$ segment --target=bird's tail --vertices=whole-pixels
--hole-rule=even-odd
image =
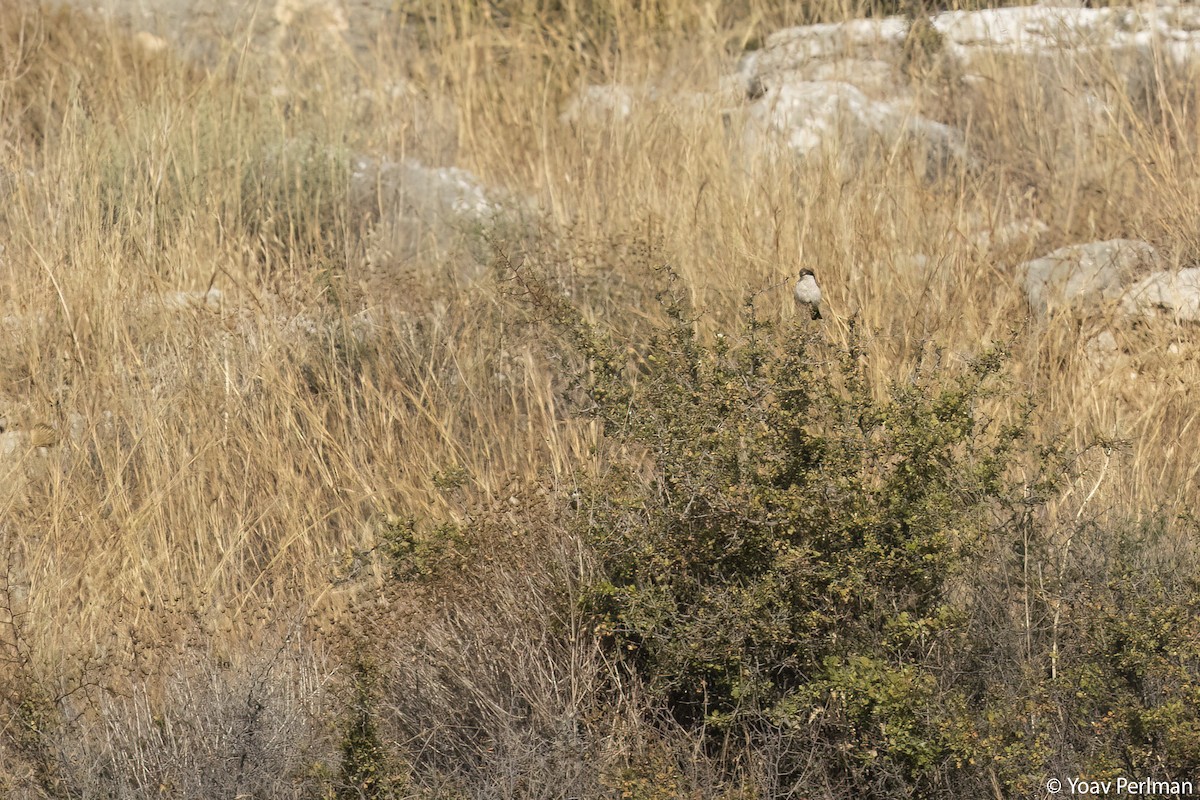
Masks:
[[[814,320],[821,320],[822,318],[818,305],[814,303],[811,307],[811,318]]]

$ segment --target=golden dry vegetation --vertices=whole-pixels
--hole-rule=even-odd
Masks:
[[[1083,455],[1044,507],[1052,550],[1034,568],[1054,573],[1078,523],[1176,518],[1196,505],[1200,340],[1196,328],[1156,319],[1133,325],[1102,308],[1092,317],[1031,318],[1014,266],[1065,244],[1120,237],[1147,239],[1179,266],[1195,262],[1200,191],[1195,76],[1149,64],[1136,92],[1113,77],[1119,101],[1108,134],[1081,141],[1054,125],[1057,108],[1028,63],[997,63],[995,81],[964,84],[936,65],[910,71],[924,110],[965,130],[980,165],[930,181],[905,155],[885,149],[852,166],[831,159],[748,165],[733,155],[720,107],[645,103],[627,119],[572,126],[559,115],[583,84],[655,82],[669,93],[710,88],[746,45],[801,16],[766,2],[622,4],[422,2],[385,16],[360,49],[347,46],[335,19],[299,12],[265,37],[250,27],[194,58],[86,14],[6,0],[0,20],[0,186],[0,406],[7,449],[0,456],[0,653],[0,791],[11,797],[385,796],[532,796],[733,796],[735,783],[681,763],[675,739],[646,737],[635,691],[604,710],[606,657],[567,597],[593,567],[565,518],[575,488],[605,466],[598,424],[577,409],[556,341],[511,269],[534,265],[583,316],[636,352],[664,315],[656,296],[666,279],[698,310],[700,338],[737,333],[748,296],[760,318],[796,323],[787,281],[802,263],[817,268],[828,305],[821,336],[839,348],[858,335],[862,364],[881,393],[936,357],[950,369],[1001,343],[1010,349],[1014,392],[1034,398],[1036,437],[1062,437]],[[387,198],[347,191],[357,156],[466,168],[509,198],[496,220],[389,250],[377,234]],[[973,235],[1036,217],[1048,227],[1011,245],[979,246]],[[589,731],[578,752],[538,745],[565,719]],[[1086,342],[1112,326],[1120,352],[1099,365],[1086,356]],[[804,19],[841,19],[864,11],[835,2],[804,8]],[[415,574],[397,575],[386,555],[399,552]],[[428,719],[420,742],[398,719]],[[916,252],[930,257],[924,271],[904,267]]]

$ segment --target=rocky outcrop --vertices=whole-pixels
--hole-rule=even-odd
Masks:
[[[1112,100],[1114,76],[1132,85],[1157,64],[1186,65],[1200,61],[1200,9],[1187,6],[1084,8],[1037,5],[940,13],[914,26],[901,16],[794,27],[774,32],[710,90],[708,107],[721,108],[740,162],[757,155],[810,157],[835,153],[853,160],[862,156],[864,142],[917,145],[929,152],[932,167],[974,163],[963,133],[924,110],[905,73],[915,48],[945,67],[964,84],[988,85],[1011,74],[1015,61],[1037,72],[1046,110],[1067,141],[1077,141],[1107,131],[1118,111]],[[565,107],[560,119],[573,125],[618,123],[632,119],[650,104],[707,105],[662,87],[609,84],[584,87]]]
[[[1178,271],[1157,271],[1134,283],[1122,296],[1120,307],[1123,313],[1136,317],[1163,317],[1182,322],[1200,321],[1200,268],[1186,268]]]
[[[1189,5],[1095,8],[1030,5],[976,10],[946,11],[928,20],[937,40],[931,43],[942,57],[948,58],[969,75],[979,66],[998,57],[1041,57],[1058,56],[1074,60],[1087,56],[1142,53],[1155,49],[1176,63],[1190,63],[1200,56],[1200,9]],[[768,37],[762,48],[743,57],[738,70],[746,84],[813,69],[814,64],[869,57],[894,62],[899,61],[909,35],[909,22],[902,17],[891,17],[797,27],[779,31]]]
[[[1180,322],[1200,322],[1200,267],[1171,270],[1160,269],[1160,259],[1154,248],[1145,241],[1119,239],[1068,246],[1018,266],[1018,274],[1030,305],[1036,315],[1044,317],[1066,309],[1082,316],[1097,317],[1104,308],[1126,318],[1159,318]]]
[[[1136,7],[1091,8],[1043,5],[946,12],[933,17],[933,25],[942,36],[947,54],[969,65],[980,58],[998,55],[1035,56],[1057,53],[1073,58],[1099,54],[1110,55],[1155,48],[1175,62],[1190,62],[1200,55],[1200,9],[1188,6],[1148,4]]]
[[[853,20],[842,23],[827,23],[795,27],[781,30],[769,35],[762,47],[743,56],[738,66],[738,74],[749,84],[754,80],[812,69],[815,64],[866,58],[893,61],[898,58],[909,27],[907,19],[895,17]]]
[[[1046,316],[1061,310],[1073,309],[1086,314],[1094,313],[1102,303],[1119,301],[1132,279],[1157,266],[1157,255],[1153,247],[1144,241],[1118,239],[1067,246],[1040,258],[1026,262],[1018,267],[1018,273],[1032,310],[1039,316]]]
[[[964,161],[968,155],[961,133],[951,127],[913,114],[908,110],[883,101],[873,100],[852,84],[836,81],[795,81],[768,90],[751,107],[743,129],[742,140],[745,151],[770,153],[773,146],[782,146],[795,155],[806,156],[819,153],[825,145],[836,145],[838,153],[855,158],[873,147],[891,148],[900,143],[922,147],[928,156],[930,169],[936,171],[953,161]]]
[[[351,177],[351,200],[354,207],[369,210],[376,220],[368,239],[368,260],[373,268],[384,269],[404,263],[433,248],[442,251],[451,250],[481,224],[494,221],[504,208],[500,193],[486,187],[469,171],[452,167],[429,167],[412,160],[398,161],[362,157],[355,160]]]

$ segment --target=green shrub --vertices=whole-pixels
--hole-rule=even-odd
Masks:
[[[1189,548],[1179,549],[1181,538],[1168,533],[1159,522],[1133,527],[1131,532],[1095,531],[1095,539],[1084,539],[1093,554],[1070,565],[1076,579],[1067,593],[1069,607],[1061,642],[1062,661],[1057,680],[1047,681],[1044,695],[1055,712],[1052,720],[1066,719],[1050,755],[1051,768],[1061,761],[1088,774],[1151,775],[1158,779],[1189,779],[1200,771],[1200,585],[1195,560]]]
[[[442,523],[429,530],[419,529],[416,520],[411,518],[389,517],[380,527],[378,534],[380,552],[391,569],[393,577],[402,581],[431,579],[461,570],[466,566],[467,556],[471,550],[470,543],[461,528],[451,523]]]
[[[353,664],[353,700],[341,746],[341,759],[340,780],[335,794],[336,800],[381,800],[395,796],[399,781],[393,770],[387,750],[378,732],[376,721],[374,686],[374,668],[363,659]]]
[[[940,670],[943,661],[964,647],[966,568],[1010,501],[1005,476],[1017,444],[1026,442],[1024,405],[1018,404],[1011,424],[988,418],[979,409],[1007,392],[1000,352],[988,352],[960,369],[933,369],[940,357],[926,359],[909,381],[878,391],[868,378],[864,355],[854,344],[842,349],[807,322],[780,329],[751,322],[740,335],[702,343],[683,305],[668,303],[670,322],[650,344],[639,380],[630,382],[618,349],[560,307],[556,313],[588,365],[581,380],[604,427],[616,466],[597,479],[583,499],[579,521],[600,562],[602,576],[589,588],[586,604],[597,631],[680,725],[707,732],[713,744],[752,740],[757,732],[805,729],[829,768],[851,784],[888,792],[927,792],[971,753],[976,734],[964,720],[965,696]]]

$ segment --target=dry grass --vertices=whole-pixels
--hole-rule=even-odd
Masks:
[[[1039,401],[1046,432],[1068,431],[1080,447],[1103,437],[1128,442],[1087,469],[1055,506],[1063,517],[1166,513],[1195,506],[1200,341],[1194,328],[1158,323],[1116,329],[1126,353],[1100,368],[1083,356],[1096,321],[1030,320],[1012,267],[1065,243],[1120,236],[1148,239],[1182,265],[1194,261],[1200,191],[1194,77],[1147,69],[1135,93],[1115,78],[1121,65],[1099,60],[1118,117],[1085,141],[1044,88],[1055,76],[998,62],[1004,80],[966,85],[932,71],[919,91],[930,112],[969,130],[983,167],[931,183],[905,159],[880,156],[849,172],[834,162],[746,164],[732,158],[719,110],[650,102],[626,119],[571,129],[557,115],[582,82],[660,83],[681,91],[709,86],[743,43],[789,19],[753,0],[720,17],[665,0],[626,14],[589,6],[538,27],[530,10],[509,5],[510,17],[449,0],[380,27],[369,48],[351,53],[331,19],[299,16],[265,42],[248,33],[200,65],[148,50],[121,28],[12,0],[3,4],[0,106],[4,207],[0,215],[0,408],[20,452],[0,461],[0,540],[7,557],[6,628],[17,688],[69,706],[75,731],[53,746],[31,734],[0,755],[0,772],[18,794],[66,784],[83,754],[131,778],[121,791],[148,793],[156,781],[186,797],[293,791],[256,781],[189,785],[117,719],[169,740],[200,775],[242,752],[318,782],[311,765],[336,763],[327,687],[338,661],[326,652],[387,579],[370,554],[390,514],[459,521],[534,491],[565,492],[589,465],[595,430],[570,414],[543,337],[477,240],[425,241],[412,257],[371,262],[369,226],[378,210],[345,192],[351,153],[464,166],[525,204],[524,219],[490,234],[510,253],[548,252],[564,288],[589,316],[630,332],[655,315],[653,263],[669,263],[710,330],[733,329],[747,293],[765,317],[793,315],[784,281],[803,263],[817,267],[829,302],[828,336],[844,340],[851,316],[866,333],[867,358],[881,385],[905,378],[931,346],[965,358],[994,341],[1011,341],[1017,375]],[[480,638],[479,621],[524,631],[530,642],[498,660],[541,681],[526,700],[547,727],[566,709],[583,709],[592,653],[560,653],[536,612],[546,585],[512,565],[559,559],[556,581],[572,581],[571,546],[550,522],[537,535],[546,548],[513,547],[506,538],[530,524],[511,520],[469,557],[490,578],[465,581],[459,618],[425,606],[422,594],[388,595],[387,616],[445,646],[432,661],[402,647],[395,695],[425,709],[396,708],[400,720],[451,709],[454,700],[415,693],[432,668],[469,677],[496,644]],[[170,728],[201,718],[221,731],[222,716],[293,737],[260,746]],[[1046,232],[1008,245],[975,246],[970,235],[1033,215],[1048,223]],[[165,303],[154,298],[217,287],[222,302]],[[461,754],[444,738],[426,756],[443,767]],[[478,710],[502,739],[505,709]],[[531,752],[520,757],[562,765],[562,753]],[[907,255],[928,255],[926,270],[907,268]],[[589,40],[569,32],[599,18]],[[476,674],[482,684],[519,679]]]

